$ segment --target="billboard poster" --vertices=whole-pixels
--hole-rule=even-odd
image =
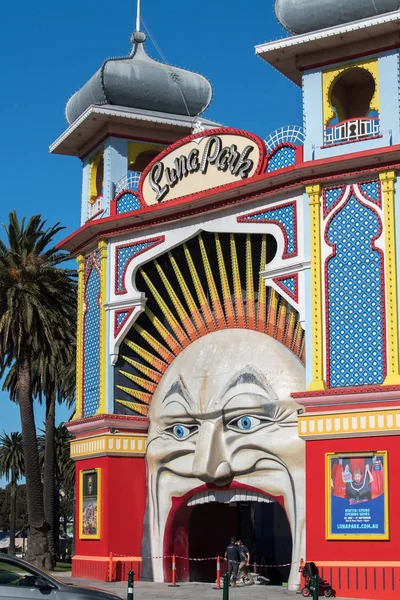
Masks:
[[[375,539],[380,540],[389,538],[387,473],[387,452],[371,452],[360,455],[354,454],[326,454],[326,477],[327,513],[326,517],[327,531],[327,539]]]
[[[81,471],[80,502],[80,539],[89,538],[98,539],[100,536],[99,524],[100,514],[100,473],[98,469],[87,471]]]

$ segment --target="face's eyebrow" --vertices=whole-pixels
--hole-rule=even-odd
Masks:
[[[264,374],[255,367],[251,365],[247,365],[232,377],[225,386],[221,394],[221,399],[230,390],[236,386],[245,384],[250,385],[255,385],[261,388],[268,396],[271,401],[275,401],[277,398],[274,392],[268,382]]]
[[[176,394],[178,395],[185,401],[189,408],[192,408],[193,404],[193,401],[187,388],[181,375],[179,375],[178,379],[174,382],[162,400],[162,404],[168,404],[168,399],[172,396]]]

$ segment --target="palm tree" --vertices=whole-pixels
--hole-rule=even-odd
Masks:
[[[39,214],[19,222],[15,211],[9,214],[9,226],[3,225],[7,238],[8,245],[0,242],[0,376],[9,366],[15,365],[17,382],[17,399],[20,411],[24,452],[28,515],[29,521],[27,559],[40,568],[51,568],[52,560],[48,548],[47,535],[48,525],[45,518],[42,485],[33,406],[32,383],[32,363],[42,356],[44,361],[53,356],[55,346],[71,329],[70,314],[76,298],[76,286],[73,278],[74,272],[58,267],[65,259],[65,254],[61,253],[54,247],[48,247],[62,228],[59,224],[47,228]]]
[[[57,457],[59,442],[59,429],[55,427],[55,415],[56,401],[61,402],[65,401],[70,407],[75,397],[75,328],[73,327],[63,340],[58,341],[52,360],[40,360],[36,372],[35,391],[40,400],[45,396],[46,408],[45,433],[43,459],[44,508],[46,520],[50,527],[48,535],[49,550],[55,561],[56,545],[59,527],[57,511],[59,503],[59,473]],[[74,306],[70,316],[71,326],[75,321],[76,311]],[[68,433],[64,425],[63,430]]]
[[[72,406],[75,396],[75,366],[76,350],[75,327],[70,332],[66,332],[65,339],[55,341],[52,355],[48,357],[40,355],[31,365],[32,395],[42,403],[44,399],[46,407],[44,435],[38,437],[40,461],[43,474],[43,490],[45,519],[49,526],[48,535],[48,546],[54,565],[56,557],[56,542],[59,530],[57,515],[59,480],[57,469],[56,456],[58,449],[58,431],[55,427],[55,414],[56,402],[66,402],[68,408]],[[3,385],[3,390],[8,391],[12,400],[17,402],[17,370],[14,363],[9,370]],[[70,316],[71,324],[75,324],[76,312],[74,306]],[[65,432],[69,435],[64,425]],[[69,441],[67,447],[69,452]]]
[[[73,438],[63,423],[61,423],[53,429],[54,466],[53,481],[54,494],[53,497],[54,501],[53,505],[54,518],[53,533],[54,549],[55,547],[55,541],[59,536],[60,494],[71,496],[71,491],[74,487],[75,477],[75,464],[70,455],[70,442]],[[46,429],[41,436],[38,437],[40,461],[45,471],[46,465],[46,457],[48,454],[48,441],[47,428],[48,424],[46,422]]]
[[[9,529],[10,541],[9,553],[15,556],[15,538],[16,522],[17,482],[24,473],[24,462],[22,440],[22,434],[17,432],[12,432],[10,436],[4,432],[0,437],[0,475],[5,475],[8,482],[11,479],[10,497],[11,495],[11,509]]]

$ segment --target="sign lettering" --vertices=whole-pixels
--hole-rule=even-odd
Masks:
[[[164,201],[189,195],[236,181],[245,179],[258,173],[263,157],[260,151],[263,147],[257,138],[228,130],[219,131],[214,129],[214,133],[204,132],[199,136],[194,136],[187,141],[177,144],[168,149],[157,159],[151,163],[142,176],[141,187],[141,194],[147,205],[157,204]]]

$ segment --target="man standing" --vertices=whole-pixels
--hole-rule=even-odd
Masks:
[[[243,544],[241,540],[237,540],[237,545],[239,549],[240,558],[240,562],[238,574],[238,579],[242,578],[244,584],[247,578],[249,585],[254,583],[252,575],[250,572],[249,564],[250,562],[250,554],[248,548]]]
[[[230,580],[232,580],[231,587],[236,587],[236,583],[238,571],[240,560],[240,554],[238,545],[236,543],[236,538],[232,536],[230,544],[227,547],[225,553],[225,560],[228,560],[228,571]]]

